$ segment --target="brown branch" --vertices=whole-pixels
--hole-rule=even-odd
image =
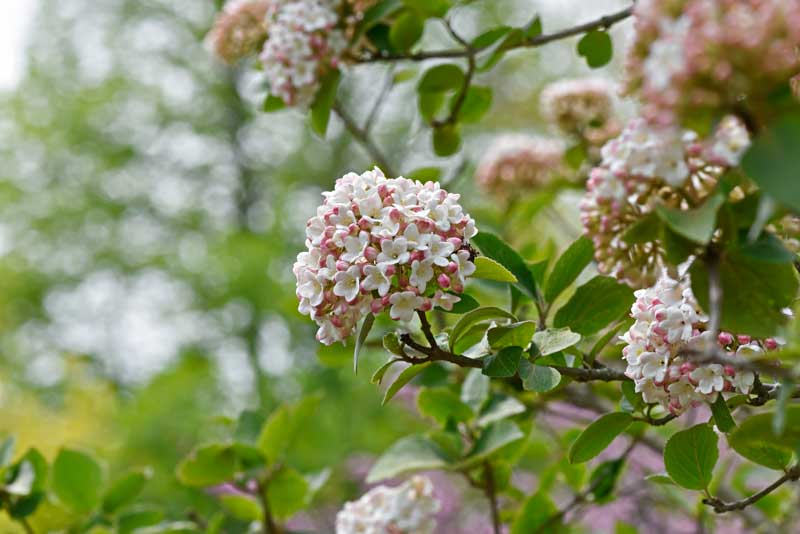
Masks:
[[[268,495],[268,481],[263,481],[258,483],[258,491],[260,498],[263,515],[263,534],[280,534],[281,532],[280,528],[276,524],[271,512]]]
[[[499,512],[498,502],[496,490],[493,470],[490,462],[486,461],[484,464],[485,492],[490,505],[491,515],[494,534],[501,534],[501,522]]]
[[[451,108],[450,112],[445,119],[438,121],[433,121],[432,126],[439,127],[454,124],[458,121],[458,117],[464,104],[476,69],[475,50],[470,44],[459,36],[452,27],[449,22],[446,22],[446,27],[455,40],[464,46],[468,63],[468,67],[463,80],[462,85]]]
[[[758,501],[779,488],[785,483],[797,481],[800,477],[800,463],[789,470],[782,476],[774,482],[760,491],[747,498],[741,500],[730,502],[725,502],[715,497],[705,498],[702,502],[712,507],[716,513],[720,514],[732,511],[741,510]]]
[[[598,29],[609,29],[614,25],[630,17],[632,13],[632,6],[622,10],[576,26],[555,32],[525,39],[512,45],[505,47],[504,51],[520,48],[529,48],[536,47]],[[377,54],[356,60],[361,63],[391,61],[422,61],[430,59],[461,58],[470,56],[470,52],[466,49],[446,49],[435,51],[425,51],[408,54]],[[479,53],[491,47],[490,46],[474,49],[474,53]]]
[[[618,381],[627,381],[632,380],[622,372],[606,367],[594,368],[590,369],[584,368],[577,368],[551,365],[550,367],[558,371],[563,375],[567,376],[578,382],[603,381],[607,382]]]
[[[374,161],[387,176],[396,176],[382,151],[371,139],[366,129],[360,127],[351,116],[347,113],[339,102],[335,102],[332,107],[332,111],[338,115],[353,138],[360,143]]]

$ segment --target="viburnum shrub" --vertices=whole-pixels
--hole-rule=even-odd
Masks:
[[[418,414],[423,420],[361,469],[310,471],[292,457],[322,400],[316,394],[283,404],[256,426],[243,416],[227,441],[199,445],[175,471],[182,484],[206,490],[239,532],[259,530],[272,534],[312,530],[342,534],[425,534],[433,532],[538,532],[601,532],[593,523],[578,526],[581,509],[605,504],[621,494],[641,494],[670,513],[653,527],[637,514],[619,518],[661,531],[677,515],[694,530],[732,527],[721,514],[742,511],[746,531],[796,532],[799,518],[791,491],[800,479],[799,330],[796,322],[800,237],[800,101],[800,0],[641,0],[619,11],[566,28],[544,28],[539,17],[502,26],[464,16],[479,3],[444,0],[257,0],[231,2],[222,9],[208,39],[217,56],[258,80],[266,113],[290,106],[309,116],[312,129],[324,140],[331,120],[367,153],[371,169],[317,177],[327,190],[320,205],[305,214],[305,245],[293,266],[299,312],[314,321],[319,342],[374,356],[382,345],[388,359],[375,367],[371,382],[384,385],[383,401]],[[633,34],[626,56],[622,98],[616,94],[613,67],[605,76],[551,81],[535,95],[514,101],[516,125],[538,114],[546,123],[505,132],[502,113],[491,117],[492,134],[479,128],[493,106],[493,89],[507,83],[492,69],[511,53],[541,47],[543,64],[561,56],[544,53],[549,43],[575,38],[576,52],[592,70],[606,67],[620,41],[609,34],[626,20]],[[94,461],[67,450],[54,461],[55,496],[95,525],[118,525],[115,507],[73,481],[98,479]],[[44,460],[34,451],[4,465],[0,505],[21,523],[49,494]],[[314,505],[329,476],[343,478],[349,494],[335,493],[337,513]],[[385,102],[392,100],[410,128],[377,128]],[[217,532],[213,522],[190,517],[183,531]],[[408,160],[454,157],[424,168],[407,168]],[[379,81],[374,64],[401,65]],[[365,438],[363,448],[375,451],[384,442]],[[458,481],[457,498],[441,480]],[[548,225],[537,216],[544,207],[553,220]],[[621,523],[615,532],[636,531]],[[695,493],[676,494],[673,485]]]

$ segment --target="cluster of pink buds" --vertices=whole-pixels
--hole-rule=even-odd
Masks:
[[[267,36],[266,16],[269,3],[268,0],[236,0],[228,3],[216,19],[208,40],[215,54],[226,63],[234,63],[239,60],[258,51]]]
[[[269,34],[260,56],[269,85],[271,94],[280,97],[287,105],[305,107],[311,104],[320,86],[321,80],[326,73],[339,68],[342,55],[348,46],[343,31],[337,27],[339,16],[335,8],[338,3],[331,0],[282,0],[272,2],[267,11],[267,23],[269,27]]]
[[[719,394],[734,393],[748,394],[754,383],[754,373],[718,363],[695,364],[691,356],[700,354],[715,346],[722,349],[731,359],[745,359],[779,348],[779,343],[775,339],[755,340],[749,336],[720,332],[715,340],[711,331],[707,331],[708,317],[702,313],[693,294],[687,277],[677,281],[663,273],[654,286],[635,291],[636,300],[631,309],[631,315],[636,321],[621,338],[625,343],[622,356],[627,362],[626,375],[635,382],[636,391],[641,393],[646,403],[658,403],[674,414],[679,414],[690,407],[702,402],[713,403]]]
[[[300,312],[313,318],[319,326],[317,339],[326,344],[343,340],[353,334],[360,319],[369,313],[376,314],[388,309],[391,319],[409,322],[417,311],[425,312],[436,306],[449,310],[461,298],[456,295],[463,291],[466,278],[476,271],[467,241],[477,233],[473,219],[464,212],[458,201],[459,195],[449,193],[433,182],[424,183],[403,178],[388,179],[376,168],[361,174],[349,173],[337,181],[333,191],[324,193],[325,201],[306,225],[307,251],[300,253],[294,266]]]
[[[729,117],[722,121],[714,135],[704,142],[693,133],[672,128],[657,128],[642,119],[634,119],[623,130],[620,136],[606,144],[601,150],[602,162],[590,171],[586,194],[580,203],[581,219],[585,235],[592,239],[599,271],[614,276],[635,288],[645,287],[654,283],[661,269],[661,247],[658,241],[628,244],[624,238],[626,231],[661,204],[678,209],[688,209],[700,205],[716,186],[721,175],[728,167],[736,165],[749,144],[748,132],[737,118]]]
[[[566,134],[577,137],[591,147],[599,147],[612,138],[619,134],[620,126],[614,115],[614,86],[607,80],[600,78],[561,79],[548,85],[542,90],[540,97],[540,108],[544,117]]]
[[[415,476],[406,482],[396,487],[382,486],[375,487],[356,501],[347,503],[336,517],[336,534],[432,534],[436,529],[435,513],[440,509],[440,504],[434,497],[433,485],[427,477]]]
[[[498,198],[505,199],[517,196],[522,191],[536,190],[565,172],[563,162],[565,147],[561,141],[522,134],[506,134],[497,138],[485,153],[476,171],[476,181],[482,188]]]
[[[640,92],[644,107],[643,115],[656,124],[690,124],[699,117],[712,116],[721,110],[728,113],[744,113],[757,119],[771,116],[772,96],[786,86],[791,78],[800,72],[800,57],[797,47],[800,42],[800,0],[641,0],[634,5],[636,37],[628,58],[628,92]]]

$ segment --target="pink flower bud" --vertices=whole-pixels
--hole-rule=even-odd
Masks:
[[[371,246],[367,246],[364,252],[364,254],[365,258],[370,262],[375,262],[377,258],[378,254],[378,250]]]
[[[462,293],[464,290],[464,285],[457,281],[454,281],[451,287],[452,290],[457,293]]]
[[[390,304],[390,300],[391,294],[388,294],[386,295],[380,299],[381,304],[385,307],[388,307]]]
[[[737,339],[740,344],[749,344],[751,341],[751,337],[747,335],[737,335]]]
[[[385,273],[387,277],[393,276],[395,274],[396,270],[396,269],[395,265],[394,265],[389,264],[385,269]]]
[[[439,283],[440,287],[445,288],[445,289],[450,287],[450,278],[445,274],[443,273],[438,276],[437,281]]]
[[[373,314],[377,314],[381,312],[384,308],[384,306],[382,302],[382,300],[373,300],[370,304],[370,308]]]
[[[430,311],[432,309],[433,305],[431,300],[427,298],[425,298],[423,302],[418,309],[424,312]]]
[[[726,332],[720,332],[718,336],[718,339],[719,343],[723,346],[727,346],[733,343],[733,337],[730,333]]]
[[[682,364],[681,363],[680,370],[681,374],[688,374],[692,372],[696,367],[696,365],[690,362],[686,362]]]
[[[330,322],[336,327],[339,328],[343,326],[343,322],[340,316],[336,315],[334,315],[330,318]]]
[[[416,260],[417,261],[421,261],[425,259],[425,255],[424,251],[421,251],[417,250],[413,252],[412,252],[410,256],[410,259],[412,262]]]
[[[766,338],[768,339],[764,340],[764,345],[767,350],[776,350],[779,346],[777,341],[773,338]]]
[[[453,245],[456,250],[460,249],[463,243],[461,239],[457,237],[452,237],[447,239],[447,241]]]
[[[346,271],[350,265],[349,263],[343,260],[337,260],[336,263],[336,267],[337,271]]]
[[[392,208],[394,209],[390,210],[389,215],[390,219],[395,222],[398,222],[402,220],[402,213],[396,208]]]
[[[371,224],[367,219],[363,218],[358,221],[358,224],[360,229],[365,231],[369,231],[371,227]]]
[[[731,365],[725,365],[724,370],[725,375],[731,377],[735,375],[736,373],[736,369]]]

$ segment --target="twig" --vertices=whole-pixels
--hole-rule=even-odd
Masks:
[[[505,51],[520,48],[528,48],[541,46],[556,41],[585,33],[597,29],[608,29],[632,15],[632,6],[615,13],[601,17],[586,23],[559,31],[526,39],[504,48]],[[408,54],[376,54],[357,60],[362,63],[371,62],[396,61],[423,61],[429,59],[462,58],[470,55],[467,49],[446,49],[435,51],[425,51]],[[476,54],[490,47],[489,46],[473,49]]]
[[[494,534],[501,534],[501,523],[499,513],[498,501],[497,497],[493,470],[490,462],[486,461],[484,464],[485,492],[490,504],[492,522]]]
[[[462,85],[451,108],[450,112],[446,118],[442,120],[433,122],[431,126],[438,127],[454,124],[458,121],[458,117],[464,104],[476,69],[475,50],[469,43],[458,35],[452,27],[450,23],[446,20],[445,25],[448,31],[455,40],[464,46],[468,63],[468,67],[463,80]]]
[[[280,530],[275,522],[270,509],[268,494],[268,481],[258,482],[258,491],[260,498],[263,511],[263,534],[280,534]]]
[[[618,381],[627,381],[632,380],[622,372],[606,367],[594,368],[590,369],[584,368],[577,368],[551,365],[550,367],[558,371],[563,375],[567,376],[578,382],[603,381],[607,382]]]
[[[366,131],[358,125],[355,121],[343,108],[339,102],[335,102],[331,109],[339,116],[354,139],[356,139],[364,148],[370,156],[386,175],[391,176],[396,176],[383,153],[372,140]]]
[[[788,482],[797,481],[800,477],[800,465],[796,465],[774,482],[760,491],[747,498],[741,500],[730,502],[725,502],[715,497],[705,498],[702,502],[712,507],[715,512],[719,514],[737,510],[741,510],[754,503],[776,490],[784,484]]]
[[[22,518],[18,519],[18,521],[23,528],[25,530],[26,534],[36,534],[35,531],[27,520],[26,518]]]
[[[379,92],[377,97],[370,111],[364,124],[363,130],[365,135],[369,135],[373,126],[377,118],[383,103],[390,92],[394,84],[394,65],[390,65],[387,71],[383,86]]]

